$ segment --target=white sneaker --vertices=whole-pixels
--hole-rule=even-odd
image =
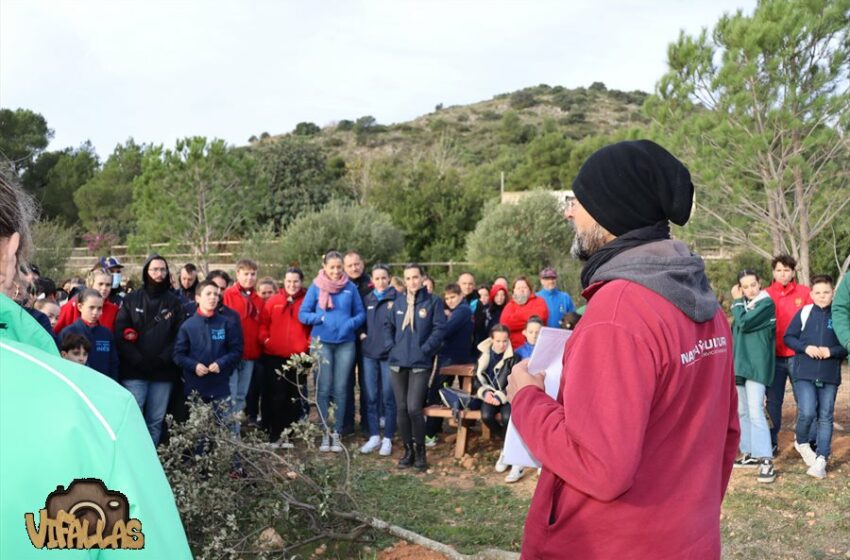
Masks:
[[[504,453],[502,452],[499,457],[496,463],[495,468],[496,473],[502,473],[507,470],[509,466],[504,461]]]
[[[367,442],[360,448],[360,453],[364,454],[368,454],[374,451],[379,448],[381,444],[381,440],[379,436],[371,436]]]
[[[822,479],[826,477],[826,458],[823,456],[817,456],[814,462],[807,471],[807,474],[816,478]]]
[[[324,433],[322,437],[321,443],[319,447],[319,452],[330,452],[331,450],[329,436],[327,433]]]
[[[331,433],[331,444],[329,450],[332,452],[338,453],[343,451],[343,446],[340,437],[339,433]]]
[[[390,456],[392,453],[392,440],[387,437],[383,438],[379,452],[379,456]]]
[[[510,483],[514,483],[518,481],[523,477],[525,470],[522,466],[513,465],[509,473],[505,478],[505,482]]]
[[[811,448],[810,443],[805,443],[801,444],[795,441],[794,446],[795,448],[801,456],[805,464],[810,467],[814,465],[817,458],[816,454]]]

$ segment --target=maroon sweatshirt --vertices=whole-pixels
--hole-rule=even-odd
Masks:
[[[526,519],[522,556],[526,560],[540,558],[611,559],[720,559],[720,508],[736,454],[739,435],[730,328],[705,280],[701,258],[692,256],[677,242],[668,241],[630,250],[618,256],[595,275],[593,284],[582,294],[590,300],[587,310],[566,348],[560,391],[556,401],[534,386],[526,387],[515,396],[511,417],[531,451],[545,465]]]

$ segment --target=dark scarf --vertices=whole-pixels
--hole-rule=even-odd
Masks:
[[[629,249],[656,241],[670,238],[669,222],[661,221],[653,225],[640,228],[629,231],[609,242],[590,256],[584,265],[581,272],[581,282],[583,290],[588,287],[599,268],[608,262],[617,255]]]

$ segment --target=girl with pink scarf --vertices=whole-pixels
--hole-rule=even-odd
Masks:
[[[324,256],[322,268],[308,290],[298,315],[299,322],[312,327],[311,339],[319,344],[319,371],[316,379],[318,408],[325,430],[319,450],[325,452],[341,452],[343,448],[339,434],[341,430],[346,408],[354,404],[347,402],[347,385],[355,357],[355,341],[356,331],[365,321],[365,310],[356,287],[343,270],[343,257],[339,252],[331,251]],[[328,425],[330,397],[332,393],[336,407],[333,428]]]

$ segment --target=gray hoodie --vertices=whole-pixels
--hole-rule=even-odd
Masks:
[[[632,281],[664,297],[694,321],[698,323],[703,323],[713,319],[719,305],[716,297],[710,287],[705,271],[704,262],[700,256],[692,253],[684,243],[676,240],[660,240],[629,249],[617,255],[599,268],[591,279],[591,283],[621,279]]]

